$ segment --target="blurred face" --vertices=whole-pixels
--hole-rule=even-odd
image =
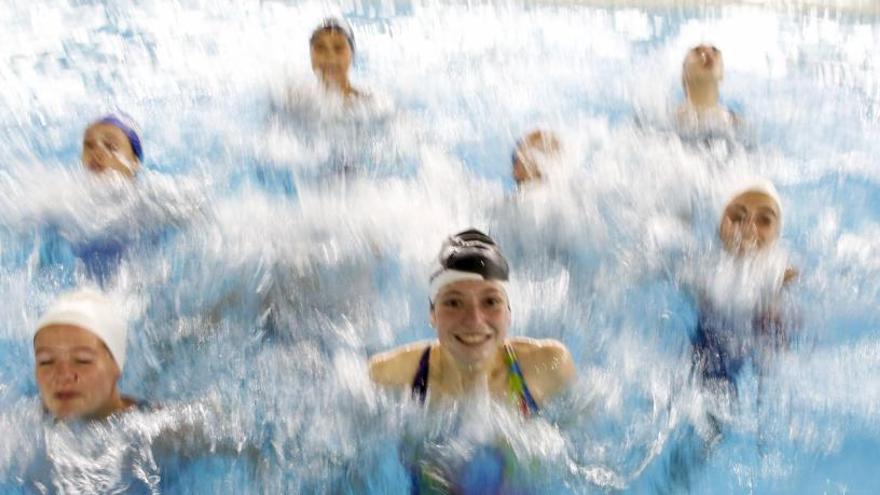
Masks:
[[[83,418],[94,419],[103,418],[113,413],[116,396],[116,384],[120,376],[120,371],[114,359],[101,340],[93,334],[79,327],[68,325],[51,325],[39,330],[34,340],[36,367],[36,379],[43,405],[56,419]]]
[[[705,45],[700,45],[691,49],[686,56],[683,67],[683,79],[686,85],[700,85],[708,83],[715,83],[719,81],[723,78],[723,59],[720,51],[715,46]]]
[[[323,83],[341,87],[348,84],[348,73],[352,60],[352,51],[345,35],[337,30],[325,29],[316,34],[311,44],[311,61],[313,70]]]
[[[510,322],[510,315],[507,296],[501,283],[494,281],[459,281],[443,287],[437,295],[431,314],[431,322],[437,332],[440,343],[461,365],[473,365],[492,359],[497,349],[503,345]]]
[[[513,176],[518,186],[529,182],[541,180],[543,167],[551,160],[558,157],[560,149],[558,139],[550,133],[536,131],[527,135],[517,147],[515,151],[513,163]]]
[[[96,123],[87,128],[83,136],[82,163],[87,169],[96,174],[103,174],[109,171],[121,174],[126,177],[133,177],[139,167],[139,162],[125,133],[116,126],[105,123]]]
[[[719,230],[720,237],[726,250],[732,254],[741,255],[768,247],[776,241],[780,234],[780,214],[778,204],[769,196],[760,192],[746,192],[733,199],[727,206],[723,214]]]

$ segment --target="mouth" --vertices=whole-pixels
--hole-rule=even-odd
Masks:
[[[74,399],[80,395],[76,392],[70,391],[65,391],[61,392],[58,392],[54,394],[55,399],[62,402],[67,401]]]
[[[454,336],[457,341],[463,345],[471,347],[477,347],[482,345],[486,343],[491,340],[492,336],[489,334],[458,334]]]

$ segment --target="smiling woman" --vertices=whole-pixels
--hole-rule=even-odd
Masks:
[[[448,403],[478,394],[489,394],[496,399],[507,400],[525,414],[534,413],[573,379],[575,370],[570,354],[563,344],[555,340],[507,339],[511,319],[510,306],[506,288],[509,269],[505,259],[492,239],[477,230],[467,230],[451,237],[444,243],[439,256],[440,266],[435,270],[430,283],[431,305],[430,320],[439,338],[434,343],[405,346],[373,357],[370,363],[371,378],[378,384],[399,387],[411,387],[413,397],[423,402]]]

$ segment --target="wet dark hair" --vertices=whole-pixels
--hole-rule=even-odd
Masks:
[[[333,17],[327,17],[313,30],[309,41],[310,45],[314,44],[319,34],[326,31],[332,31],[340,33],[344,35],[353,54],[355,51],[355,45],[353,32],[348,24],[344,20]]]

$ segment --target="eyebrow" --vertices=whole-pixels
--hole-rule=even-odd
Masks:
[[[460,296],[464,294],[460,291],[456,289],[451,289],[446,291],[439,294],[438,298],[440,298],[452,295],[458,295]]]
[[[775,210],[772,208],[766,206],[758,207],[758,211],[764,213],[771,213],[774,217],[778,216]]]
[[[92,353],[97,353],[97,351],[90,347],[82,346],[78,346],[71,349],[70,348],[70,352],[82,352],[84,351]],[[49,346],[41,346],[34,349],[36,350],[33,352],[36,354],[43,352],[50,352],[54,349],[57,349],[57,347]]]

